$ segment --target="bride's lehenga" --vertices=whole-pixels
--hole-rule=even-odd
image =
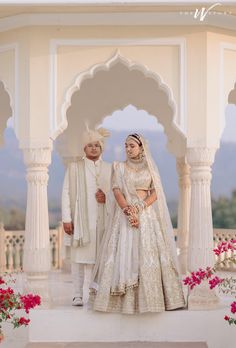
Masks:
[[[149,312],[159,312],[183,307],[185,303],[181,283],[169,241],[165,236],[159,215],[153,205],[143,210],[139,217],[139,228],[130,227],[127,218],[114,199],[106,231],[95,267],[93,280],[90,291],[90,299],[94,310],[108,312],[118,312],[130,314]],[[146,162],[134,163],[130,161],[113,164],[112,188],[119,188],[131,205],[135,203],[141,199],[137,192],[141,191],[147,193],[154,189],[155,185]]]

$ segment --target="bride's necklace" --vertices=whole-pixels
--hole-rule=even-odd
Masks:
[[[138,172],[146,168],[147,167],[147,163],[145,159],[141,158],[143,159],[127,159],[125,163],[126,163],[126,167],[130,170],[137,172]]]

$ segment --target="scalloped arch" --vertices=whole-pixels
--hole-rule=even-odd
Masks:
[[[234,89],[230,91],[229,95],[228,96],[228,103],[231,104],[235,104],[236,106],[236,82],[234,85]]]
[[[0,145],[1,147],[4,143],[4,131],[6,127],[7,121],[12,115],[13,117],[13,99],[11,95],[9,90],[3,80],[0,80],[0,106],[1,104],[0,113]]]
[[[119,68],[123,73],[125,77],[124,85],[127,85],[128,81],[135,77],[139,84],[137,87],[137,95],[138,91],[144,92],[145,86],[153,93],[152,102],[149,95],[142,92],[140,98],[135,98],[133,90],[128,97],[124,95],[121,101],[115,100],[110,105],[108,100],[107,104],[97,117],[99,119],[94,118],[94,125],[102,122],[105,117],[117,109],[122,109],[131,103],[138,109],[144,109],[150,114],[156,117],[163,127],[168,139],[168,149],[177,156],[181,156],[185,153],[186,143],[186,137],[175,122],[176,107],[171,90],[162,80],[158,74],[150,70],[144,65],[133,62],[121,55],[117,50],[114,55],[104,63],[100,63],[93,66],[89,69],[79,74],[75,79],[71,87],[67,90],[61,112],[61,122],[58,128],[56,136],[62,133],[68,127],[70,110],[73,106],[76,96],[82,95],[84,90],[88,90],[103,76],[103,84],[110,84],[110,89],[114,87],[115,83],[109,79],[114,71]],[[154,96],[159,102],[159,106],[153,104]],[[101,104],[101,100],[97,100],[97,104]],[[61,137],[57,140],[64,138],[64,142],[66,137]]]

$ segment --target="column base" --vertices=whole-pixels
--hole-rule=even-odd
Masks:
[[[25,247],[24,249],[23,266],[23,270],[27,275],[28,278],[35,279],[44,279],[48,278],[48,273],[51,269],[51,258],[50,245],[47,246],[49,247],[36,249],[32,248],[33,249]]]
[[[39,295],[41,299],[41,303],[40,308],[51,308],[52,304],[52,298],[50,286],[48,277],[48,273],[46,278],[29,278],[28,274],[27,276],[27,280],[25,284],[25,287],[24,292],[28,293],[32,293],[36,295]]]
[[[209,285],[207,282],[206,284],[202,283],[202,284],[197,286],[192,290],[190,290],[190,292],[188,296],[188,309],[191,310],[201,310],[216,309],[220,307],[220,303],[219,298],[215,292],[215,290],[214,289],[210,290]]]
[[[29,280],[44,280],[48,279],[48,273],[50,272],[26,272],[27,278]]]

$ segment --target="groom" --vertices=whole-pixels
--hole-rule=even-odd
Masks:
[[[72,301],[72,305],[79,306],[83,306],[83,292],[85,269],[89,274],[90,278],[96,259],[99,247],[105,227],[105,222],[107,213],[106,208],[106,197],[110,187],[111,165],[103,161],[101,157],[104,147],[105,138],[110,135],[107,130],[101,128],[97,130],[91,130],[87,129],[84,133],[82,138],[85,156],[76,162],[69,164],[65,176],[62,193],[62,215],[63,225],[65,233],[65,244],[71,246],[71,266],[72,278],[74,289],[74,296]]]

